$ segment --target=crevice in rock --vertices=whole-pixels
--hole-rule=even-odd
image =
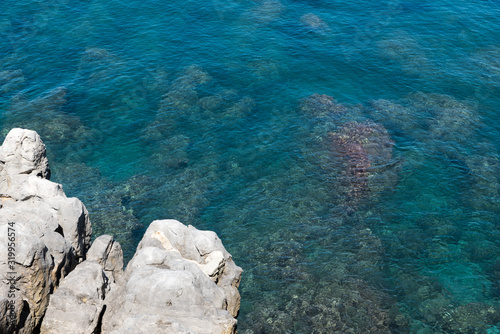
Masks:
[[[56,232],[60,234],[64,237],[64,233],[62,228],[59,224],[58,227],[53,231]]]
[[[24,328],[26,321],[26,320],[30,314],[30,310],[29,303],[25,300],[23,300],[23,305],[22,309],[18,326],[18,328]]]
[[[97,322],[96,327],[92,334],[100,334],[102,331],[102,321],[104,314],[106,310],[106,305],[103,305],[102,309]]]

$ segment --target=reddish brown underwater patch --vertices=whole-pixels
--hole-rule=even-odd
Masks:
[[[388,163],[392,158],[392,151],[393,143],[384,127],[370,121],[363,122],[347,122],[340,127],[337,132],[331,134],[332,140],[332,147],[342,158],[345,168],[345,177],[344,182],[348,188],[347,195],[347,205],[353,209],[355,209],[360,201],[369,197],[370,193],[369,176],[377,171],[377,166],[381,166]]]

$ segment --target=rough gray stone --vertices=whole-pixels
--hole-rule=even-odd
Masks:
[[[50,173],[45,146],[37,133],[33,131],[17,128],[15,128],[10,131],[0,149],[0,160],[4,165],[3,167],[6,173],[13,175],[18,174],[33,174],[45,178],[50,178]]]
[[[61,185],[49,181],[50,172],[43,142],[34,131],[13,128],[0,148],[0,273],[7,273],[0,287],[0,333],[97,333],[101,331],[105,333],[235,333],[240,300],[238,288],[242,271],[234,262],[214,232],[198,230],[174,220],[155,221],[150,225],[126,271],[123,273],[123,253],[120,245],[108,234],[97,238],[89,250],[91,230],[87,209],[78,199],[66,197]],[[15,257],[14,262],[7,262],[13,253]]]
[[[198,230],[191,226],[186,226],[175,220],[162,220],[151,223],[138,247],[137,251],[127,267],[122,283],[110,292],[109,296],[105,301],[107,308],[103,320],[103,331],[107,333],[161,333],[178,331],[182,333],[236,333],[236,317],[239,306],[239,294],[237,290],[242,270],[234,264],[229,253],[224,248],[220,240],[214,232]],[[224,288],[221,283],[229,283],[234,284]]]
[[[51,295],[50,300],[41,328],[41,334],[91,334],[96,332],[96,329],[99,325],[103,310],[103,305],[106,294],[109,290],[108,279],[99,263],[87,260],[77,266],[61,283],[57,290]]]
[[[49,294],[56,288],[60,280],[72,270],[78,261],[82,261],[90,244],[91,226],[85,206],[76,198],[66,198],[61,185],[49,181],[50,172],[46,155],[45,146],[36,132],[22,129],[14,129],[9,132],[0,150],[0,273],[14,273],[1,278],[5,280],[14,279],[15,285],[2,284],[0,290],[0,315],[10,315],[8,308],[10,302],[14,303],[13,321],[9,323],[7,316],[0,317],[0,332],[32,333],[40,325],[49,301]],[[15,262],[8,263],[9,253],[15,257]]]
[[[59,287],[51,297],[41,328],[41,334],[50,333],[78,334],[82,333],[87,334],[97,333],[101,324],[101,320],[104,310],[104,299],[106,295],[123,274],[123,255],[120,244],[108,235],[102,235],[95,240],[87,253],[86,260],[77,266],[61,283]]]
[[[108,235],[103,235],[95,239],[90,248],[87,254],[87,261],[95,261],[103,267],[105,273],[112,283],[118,282],[121,278],[123,274],[123,253],[120,244],[114,240],[112,236]]]
[[[12,268],[7,261],[8,255],[8,242],[0,242],[0,272],[4,274],[2,278],[4,284],[0,284],[0,304],[2,308],[0,313],[10,314],[6,305],[10,302],[14,302],[13,318],[1,316],[0,321],[0,333],[32,333],[44,315],[48,302],[49,294],[53,286],[52,274],[54,267],[54,263],[47,247],[36,234],[32,232],[29,224],[18,221],[14,225],[15,233],[15,264]],[[0,227],[0,240],[8,240],[9,225],[2,220]],[[0,217],[3,218],[2,213],[0,209]]]

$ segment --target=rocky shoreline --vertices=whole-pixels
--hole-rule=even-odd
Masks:
[[[122,247],[109,235],[98,236],[91,245],[92,226],[86,208],[79,199],[66,197],[61,185],[50,181],[50,171],[44,143],[35,131],[16,128],[10,131],[0,149],[0,270],[4,284],[0,288],[0,333],[174,333],[236,333],[237,317],[240,305],[239,285],[242,269],[236,265],[214,232],[198,230],[174,220],[158,220],[151,223],[138,246],[135,254],[124,271]]]

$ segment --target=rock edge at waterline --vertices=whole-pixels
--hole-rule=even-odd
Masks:
[[[239,285],[242,269],[236,265],[214,232],[202,231],[174,220],[156,220],[149,226],[127,268],[123,271],[123,255],[120,244],[108,235],[99,236],[91,245],[91,224],[84,204],[76,198],[67,198],[61,185],[50,181],[50,171],[44,144],[35,131],[16,128],[10,131],[0,149],[0,270],[4,284],[0,288],[0,333],[176,333],[236,333],[237,317],[240,305]]]

